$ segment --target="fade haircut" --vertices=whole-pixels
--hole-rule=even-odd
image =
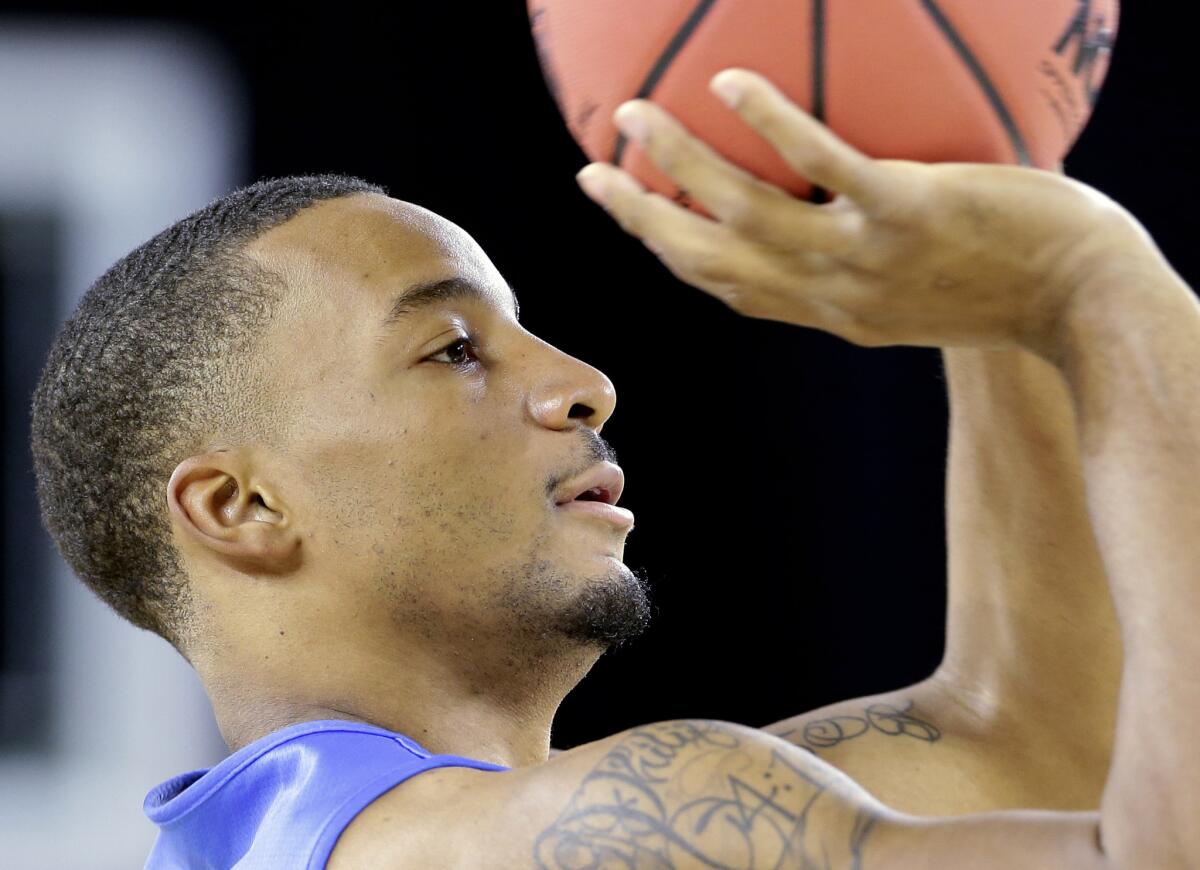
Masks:
[[[284,280],[243,253],[248,242],[320,201],[366,192],[387,195],[384,188],[347,175],[314,175],[265,179],[224,196],[170,226],[122,258],[92,284],[54,342],[33,397],[31,444],[42,518],[62,555],[82,581],[121,617],[164,638],[186,657],[195,635],[195,604],[172,537],[164,487],[178,461],[204,449],[214,432],[254,438],[269,421],[246,359],[283,297]]]

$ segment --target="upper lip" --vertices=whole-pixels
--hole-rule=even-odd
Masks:
[[[610,462],[600,462],[583,474],[561,485],[555,495],[555,504],[560,505],[572,501],[582,494],[593,489],[598,490],[600,494],[599,500],[612,505],[616,504],[624,488],[624,474],[620,467]]]

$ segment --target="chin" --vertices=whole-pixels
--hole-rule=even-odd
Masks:
[[[644,633],[651,623],[652,612],[648,581],[614,557],[609,557],[610,565],[606,572],[585,581],[564,611],[559,614],[558,627],[560,633],[573,640],[586,642],[612,649],[621,646]]]

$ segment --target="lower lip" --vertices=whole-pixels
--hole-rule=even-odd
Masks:
[[[572,513],[594,516],[624,528],[631,528],[634,523],[634,516],[632,512],[624,508],[598,501],[576,500],[557,505],[559,509]]]

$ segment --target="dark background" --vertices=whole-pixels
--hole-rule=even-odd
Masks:
[[[941,658],[945,596],[944,483],[948,404],[939,350],[905,348],[866,350],[813,330],[741,318],[702,293],[681,284],[579,192],[572,175],[586,162],[564,127],[541,78],[522,3],[396,4],[371,14],[333,6],[224,10],[201,4],[175,3],[169,16],[147,6],[111,5],[104,15],[70,5],[6,6],[0,11],[82,16],[99,26],[133,20],[185,26],[220,45],[245,78],[253,119],[250,178],[333,171],[365,177],[460,224],[477,239],[520,294],[523,324],[538,336],[605,371],[618,387],[618,409],[604,430],[627,474],[626,504],[639,519],[626,547],[626,563],[649,571],[657,612],[654,628],[629,648],[604,657],[561,707],[553,744],[568,747],[632,725],[674,717],[710,717],[761,725],[837,699],[898,687],[930,674]],[[1164,4],[1126,6],[1111,72],[1093,120],[1066,162],[1067,173],[1109,194],[1138,216],[1189,284],[1200,280],[1191,208],[1200,186],[1190,161],[1200,145],[1190,32]],[[7,466],[23,474],[18,428],[9,425]],[[28,571],[15,556],[4,561],[11,606],[13,573]],[[30,533],[11,524],[12,505],[5,519],[6,542]],[[20,393],[8,413],[21,414]]]

